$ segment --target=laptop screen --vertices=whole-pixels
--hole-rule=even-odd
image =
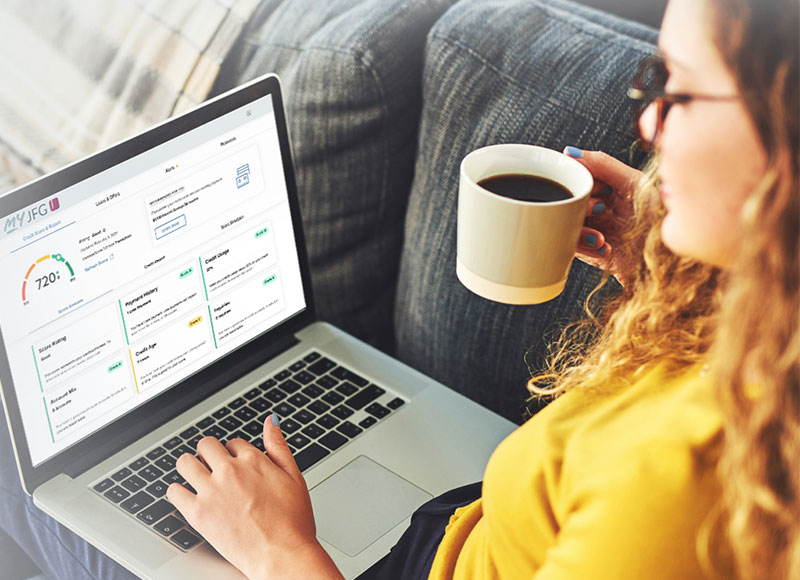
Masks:
[[[0,323],[32,465],[37,466],[306,308],[272,99],[267,95],[10,215],[0,217]]]

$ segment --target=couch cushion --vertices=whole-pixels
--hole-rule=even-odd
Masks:
[[[145,3],[122,0],[4,0],[0,6],[0,117],[0,192],[50,171],[149,127],[204,100],[213,84],[222,61],[259,0],[202,0],[195,2],[152,1]]]
[[[645,55],[654,52],[655,30],[561,0],[461,0],[437,22],[428,39],[425,64],[423,116],[415,175],[407,216],[396,312],[397,354],[402,360],[512,420],[521,420],[527,374],[526,360],[534,365],[546,349],[547,334],[580,315],[582,304],[600,277],[599,271],[577,260],[573,265],[567,286],[561,297],[539,306],[511,306],[487,301],[467,291],[456,279],[456,222],[459,163],[469,151],[488,144],[514,142],[537,144],[560,150],[569,144],[588,149],[602,149],[629,163],[629,150],[634,139],[630,105],[624,95],[635,65]],[[644,158],[638,154],[632,162],[639,165]],[[614,284],[607,291],[619,290]]]
[[[390,349],[393,304],[405,211],[412,178],[417,133],[421,111],[421,81],[425,36],[436,20],[454,0],[410,0],[402,3],[382,0],[289,0],[264,3],[252,20],[239,45],[223,66],[217,91],[267,72],[277,72],[282,79],[318,315],[376,345]]]

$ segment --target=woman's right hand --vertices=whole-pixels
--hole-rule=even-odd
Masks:
[[[576,252],[579,258],[586,262],[614,273],[618,270],[618,261],[621,256],[613,256],[613,247],[620,241],[622,230],[633,214],[633,194],[644,174],[605,153],[597,151],[583,151],[574,147],[566,147],[564,153],[584,165],[594,177],[594,183],[587,211],[587,215]]]

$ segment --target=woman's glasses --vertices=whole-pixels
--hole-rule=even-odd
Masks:
[[[641,146],[648,151],[652,150],[658,137],[662,131],[664,122],[671,107],[676,104],[685,104],[694,100],[711,101],[732,101],[741,98],[736,95],[723,96],[699,94],[679,93],[666,93],[665,88],[669,75],[664,60],[659,56],[651,56],[644,59],[638,66],[633,78],[631,87],[628,91],[628,97],[636,101],[634,113],[636,125]],[[643,127],[640,121],[641,116],[650,105],[654,105],[656,114],[655,123],[648,127]]]

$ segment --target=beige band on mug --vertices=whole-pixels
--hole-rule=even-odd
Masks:
[[[554,299],[564,290],[568,275],[556,283],[542,288],[519,287],[506,285],[490,281],[476,274],[463,265],[461,261],[457,259],[457,276],[461,283],[471,291],[486,299],[507,304],[519,305],[538,304]]]

